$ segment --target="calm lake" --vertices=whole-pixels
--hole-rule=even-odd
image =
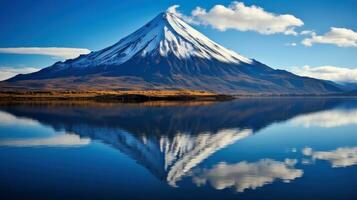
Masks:
[[[0,200],[83,199],[166,199],[326,199],[357,199],[357,99],[353,98],[281,98],[241,99],[224,102],[189,102],[183,103],[163,102],[136,104],[99,103],[89,102],[28,102],[24,103],[0,102]]]

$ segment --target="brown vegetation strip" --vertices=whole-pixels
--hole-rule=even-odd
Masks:
[[[29,101],[34,100],[32,101],[42,100],[40,101],[61,100],[84,100],[107,101],[132,102],[162,101],[218,101],[232,99],[232,97],[227,95],[221,95],[209,92],[204,91],[182,90],[149,90],[145,91],[141,90],[117,91],[104,91],[99,91],[18,91],[0,92],[0,100],[4,101],[5,100],[20,101],[24,100]]]

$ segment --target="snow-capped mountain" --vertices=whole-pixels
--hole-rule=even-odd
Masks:
[[[281,94],[334,93],[342,90],[334,84],[329,82],[295,75],[286,71],[273,69],[255,60],[247,58],[214,42],[193,28],[173,13],[165,12],[160,14],[148,23],[133,33],[111,46],[95,52],[62,62],[58,62],[53,65],[35,73],[17,76],[8,80],[0,85],[8,88],[19,87],[34,89],[44,88],[49,89],[159,89],[187,89],[204,90],[222,93],[277,93]]]
[[[126,62],[136,56],[143,57],[153,57],[157,56],[164,57],[173,56],[178,59],[188,60],[192,57],[195,57],[207,59],[212,59],[227,63],[233,63],[237,64],[241,63],[252,63],[251,60],[240,55],[221,46],[194,29],[172,13],[165,12],[160,14],[147,24],[130,35],[124,38],[114,45],[76,60],[72,64],[72,66],[81,67],[85,67],[97,65],[120,65]]]

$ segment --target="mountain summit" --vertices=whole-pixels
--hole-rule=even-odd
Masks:
[[[126,89],[182,89],[205,90],[214,92],[235,94],[242,93],[293,94],[318,94],[339,92],[341,90],[331,82],[298,76],[283,70],[275,70],[255,60],[247,58],[214,42],[193,28],[173,13],[163,12],[148,23],[133,33],[122,39],[117,43],[111,46],[95,52],[62,62],[58,62],[51,66],[34,73],[16,76],[0,84],[1,88],[52,89]]]
[[[191,27],[173,14],[174,13],[164,12],[166,13],[161,13],[151,21],[141,28],[112,46],[94,53],[90,56],[79,59],[72,63],[73,66],[83,66],[87,67],[97,65],[120,65],[128,61],[133,58],[140,59],[147,57],[154,59],[158,57],[172,57],[169,59],[188,60],[194,57],[212,60],[216,60],[221,62],[238,64],[242,62],[247,63],[251,63],[252,61],[215,43],[202,34]]]

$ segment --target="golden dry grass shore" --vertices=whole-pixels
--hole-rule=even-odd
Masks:
[[[233,98],[230,96],[217,94],[205,91],[185,90],[130,90],[126,91],[120,90],[121,91],[111,90],[94,90],[82,91],[74,90],[52,91],[30,91],[21,90],[17,91],[6,91],[0,92],[0,100],[15,100],[17,101],[28,100],[87,100],[110,101],[137,102],[150,101],[176,101],[195,100],[208,101],[227,100]]]

